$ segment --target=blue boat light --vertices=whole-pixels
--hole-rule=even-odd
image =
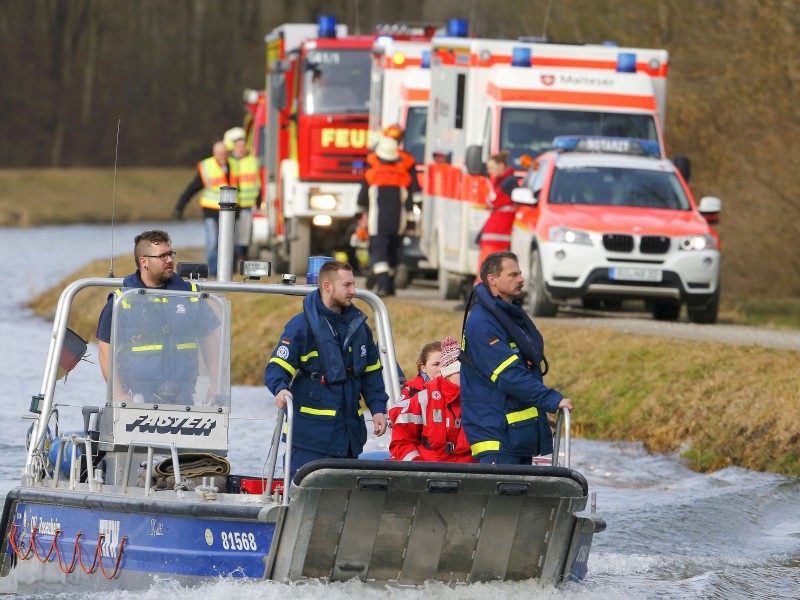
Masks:
[[[618,45],[616,41],[610,40],[606,40],[602,42],[602,46],[613,47],[617,47]]]
[[[336,38],[337,18],[332,15],[321,15],[318,19],[318,38]]]
[[[424,70],[430,68],[431,53],[430,50],[423,50],[421,60],[421,66]]]
[[[468,33],[468,21],[464,19],[450,18],[447,23],[447,36],[452,37],[467,37]]]
[[[527,47],[514,47],[512,50],[511,66],[527,67],[531,67],[531,49]]]
[[[635,53],[626,53],[622,52],[618,54],[617,61],[616,71],[622,73],[636,73],[636,57]]]

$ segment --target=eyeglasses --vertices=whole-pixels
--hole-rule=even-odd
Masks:
[[[162,261],[166,261],[171,258],[174,259],[178,253],[174,251],[166,252],[159,255],[141,255],[148,258],[158,259]]]

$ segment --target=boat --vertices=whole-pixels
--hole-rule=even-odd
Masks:
[[[593,534],[605,529],[605,521],[596,514],[585,477],[569,466],[570,423],[568,411],[558,415],[552,464],[520,466],[387,461],[368,457],[317,461],[302,467],[285,487],[281,478],[280,439],[284,430],[283,472],[288,472],[292,431],[291,405],[276,420],[265,476],[233,475],[226,457],[236,440],[230,439],[231,397],[230,370],[231,295],[238,294],[277,294],[302,297],[316,289],[314,285],[290,285],[292,276],[277,284],[261,283],[253,273],[263,273],[263,263],[256,263],[242,283],[230,280],[234,199],[223,189],[220,222],[220,273],[218,282],[202,278],[203,265],[181,264],[197,289],[189,292],[141,289],[121,290],[114,305],[109,382],[126,368],[125,352],[116,352],[129,342],[128,327],[140,325],[155,301],[199,310],[214,322],[210,355],[197,360],[197,388],[188,403],[176,393],[169,373],[159,374],[157,401],[127,396],[110,383],[104,395],[82,407],[83,431],[60,432],[60,412],[79,409],[60,405],[54,395],[58,378],[77,363],[81,351],[67,325],[77,292],[94,287],[119,290],[122,278],[83,278],[67,285],[58,301],[41,390],[31,402],[32,425],[20,484],[7,494],[1,519],[0,592],[147,590],[157,577],[192,586],[223,578],[284,581],[358,579],[369,583],[403,586],[435,581],[458,585],[476,582],[538,579],[553,584],[585,578]],[[360,288],[355,295],[371,309],[382,365],[396,365],[389,313],[379,296]],[[396,369],[382,369],[388,397],[398,397],[400,383]]]

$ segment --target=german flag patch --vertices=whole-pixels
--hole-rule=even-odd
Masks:
[[[281,341],[281,343],[286,345],[290,345],[291,341],[290,339],[286,338],[282,338]]]
[[[490,346],[495,344],[500,341],[498,337],[495,337],[488,341]]]

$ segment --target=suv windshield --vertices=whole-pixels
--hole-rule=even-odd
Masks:
[[[649,115],[624,114],[607,112],[540,109],[507,108],[502,110],[500,128],[500,149],[509,151],[509,164],[520,167],[519,158],[524,154],[535,157],[550,149],[554,138],[563,135],[589,135],[634,138],[659,142],[654,118]]]
[[[548,197],[549,204],[568,204],[668,209],[673,210],[690,210],[690,203],[675,173],[631,168],[609,167],[577,167],[575,168],[558,168],[554,172]]]
[[[320,49],[307,52],[303,68],[303,109],[306,114],[332,114],[367,113],[369,109],[370,79],[371,66],[369,52],[365,50]]]

